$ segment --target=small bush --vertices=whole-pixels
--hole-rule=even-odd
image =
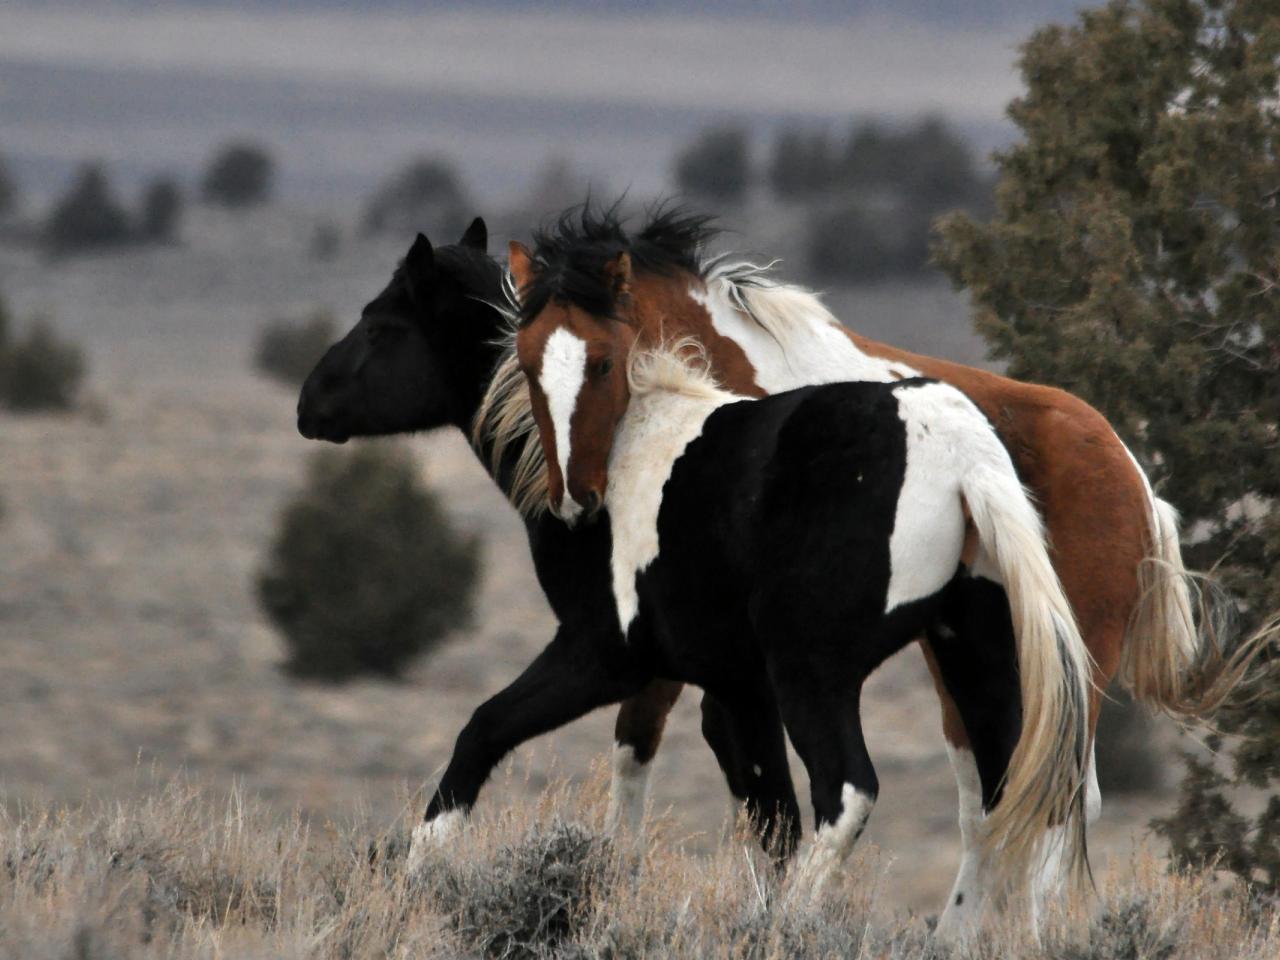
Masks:
[[[4,159],[0,156],[0,218],[7,217],[17,212],[19,204],[19,192],[17,183]]]
[[[142,239],[155,243],[170,243],[176,239],[182,212],[182,196],[176,182],[168,178],[157,178],[150,183],[143,194],[139,221],[139,232]]]
[[[364,216],[364,229],[371,233],[383,232],[407,234],[422,230],[430,235],[456,236],[462,232],[468,222],[470,204],[458,173],[451,163],[441,158],[427,157],[414,160],[383,183],[370,200]]]
[[[443,862],[423,877],[436,904],[451,917],[452,926],[462,942],[488,957],[537,960],[575,937],[586,925],[598,900],[605,894],[610,864],[608,841],[578,825],[555,819],[550,825],[534,827],[520,842],[500,849],[491,862],[469,864],[461,870]]]
[[[207,168],[202,185],[202,195],[205,201],[230,208],[243,208],[263,203],[270,198],[275,170],[275,163],[265,148],[257,144],[241,142],[226,145],[217,152]]]
[[[721,202],[739,202],[744,198],[751,181],[751,168],[747,133],[742,127],[732,126],[706,131],[677,156],[675,166],[676,181],[681,190],[693,195]]]
[[[68,192],[56,203],[45,228],[45,241],[51,253],[60,255],[124,245],[133,239],[129,217],[117,198],[101,165],[93,163],[83,166]]]
[[[261,372],[290,386],[299,386],[336,338],[336,326],[332,317],[321,310],[302,320],[283,319],[271,322],[261,331],[255,350],[254,365]]]
[[[79,347],[60,338],[46,320],[38,319],[32,322],[25,338],[8,341],[3,330],[6,319],[0,309],[0,404],[13,411],[28,412],[69,409],[73,406],[85,372],[85,360]]]
[[[305,487],[285,508],[266,563],[256,582],[261,608],[282,634],[289,654],[284,668],[296,676],[342,682],[361,674],[396,677],[410,660],[439,644],[450,631],[468,624],[478,569],[478,541],[455,533],[433,493],[421,485],[415,463],[391,447],[364,446],[348,455],[326,450],[312,457]]]

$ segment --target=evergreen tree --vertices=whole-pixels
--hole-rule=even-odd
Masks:
[[[95,162],[83,166],[71,188],[55,206],[45,228],[46,243],[54,254],[66,254],[83,250],[121,245],[132,239],[129,218],[114,192],[101,165]]]
[[[245,208],[263,203],[270,199],[275,175],[275,163],[266,149],[256,143],[238,142],[225,145],[214,155],[204,175],[201,190],[203,199],[207,202],[230,208]]]
[[[1133,449],[1162,493],[1183,511],[1188,566],[1215,571],[1241,601],[1243,616],[1255,626],[1280,600],[1280,374],[1280,7],[1275,0],[1119,0],[1081,13],[1076,25],[1039,30],[1024,46],[1020,64],[1027,91],[1008,108],[1022,138],[997,158],[996,214],[988,224],[958,213],[941,221],[935,256],[957,285],[969,288],[978,328],[1013,376],[1063,386],[1099,407]],[[1235,755],[1235,777],[1272,791],[1270,806],[1252,821],[1233,808],[1227,781],[1193,766],[1179,810],[1161,825],[1178,855],[1197,862],[1224,854],[1223,864],[1270,891],[1280,890],[1280,684],[1272,683],[1259,700],[1218,719],[1219,725],[1246,735]]]

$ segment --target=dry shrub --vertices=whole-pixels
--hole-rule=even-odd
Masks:
[[[784,958],[838,957],[949,960],[1269,960],[1280,954],[1280,919],[1252,905],[1239,886],[1207,872],[1170,872],[1165,861],[1143,853],[1109,875],[1096,900],[1065,907],[1052,917],[1039,946],[1017,931],[997,931],[965,951],[935,946],[922,919],[898,916],[878,903],[879,860],[872,849],[858,851],[846,875],[812,908],[790,902],[787,879],[776,875],[744,834],[725,841],[710,855],[688,854],[665,819],[652,824],[647,839],[604,840],[599,828],[603,806],[598,782],[583,790],[555,787],[535,803],[496,809],[483,803],[463,833],[436,857],[418,883],[402,877],[404,823],[385,831],[364,816],[347,824],[319,823],[269,810],[238,789],[218,794],[177,780],[142,798],[118,803],[90,802],[75,808],[29,808],[0,818],[0,957],[47,958],[355,958],[374,957],[681,958],[685,957]]]
[[[85,373],[84,353],[77,345],[61,338],[47,320],[37,317],[30,324],[25,337],[8,339],[6,318],[0,307],[0,406],[19,412],[34,412],[69,409],[73,406]]]

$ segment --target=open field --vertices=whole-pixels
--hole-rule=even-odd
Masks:
[[[318,263],[304,254],[313,221],[277,210],[237,223],[201,212],[185,247],[48,265],[29,253],[0,247],[0,285],[20,317],[47,308],[65,332],[86,343],[92,368],[86,408],[69,417],[0,417],[0,696],[5,722],[0,744],[0,783],[13,837],[49,806],[121,800],[136,821],[159,779],[183,769],[202,783],[224,786],[234,779],[278,819],[300,810],[318,843],[327,821],[359,816],[365,839],[399,821],[409,792],[433,783],[471,709],[514,677],[552,635],[553,623],[535,583],[520,524],[457,435],[418,437],[411,444],[457,524],[484,537],[485,569],[475,628],[411,670],[404,683],[301,686],[276,669],[282,649],[255,606],[251,583],[281,504],[300,479],[310,446],[293,429],[294,396],[248,369],[253,333],[269,317],[330,305],[345,325],[380,287],[401,251],[396,243],[350,243],[333,263]],[[936,913],[951,882],[957,858],[956,795],[939,728],[936,702],[919,654],[909,649],[876,675],[863,701],[869,742],[883,788],[866,839],[883,852],[874,874],[877,908]],[[678,707],[656,762],[652,802],[683,871],[717,847],[725,822],[727,793],[698,730],[697,691],[688,691]],[[831,300],[866,332],[973,361],[979,356],[961,305],[943,286],[837,292]],[[580,784],[610,746],[613,714],[605,710],[521,749],[479,802],[482,815],[527,810],[554,777]],[[1104,777],[1104,815],[1090,842],[1097,866],[1126,859],[1150,816],[1171,806],[1172,791],[1124,799],[1108,796]],[[1162,730],[1152,744],[1167,759],[1172,736]],[[258,850],[271,846],[270,835],[241,838]],[[795,767],[802,798],[807,780]],[[203,843],[184,834],[174,844]]]
[[[183,781],[149,782],[146,797],[116,805],[96,804],[71,812],[32,808],[0,824],[0,956],[97,960],[116,957],[593,957],[908,958],[1027,957],[1079,960],[1262,960],[1280,952],[1280,917],[1254,914],[1239,893],[1205,876],[1171,876],[1145,852],[1119,860],[1091,905],[1065,907],[1053,913],[1039,946],[1014,931],[997,931],[971,950],[945,951],[932,944],[925,921],[884,910],[884,857],[866,846],[852,858],[850,873],[813,906],[788,902],[788,889],[743,837],[726,840],[709,852],[689,852],[671,819],[658,820],[649,843],[607,842],[601,835],[603,772],[577,791],[557,786],[507,812],[487,809],[411,883],[398,868],[404,848],[404,824],[384,824],[366,814],[340,821],[308,821],[265,808],[243,791],[203,791]]]

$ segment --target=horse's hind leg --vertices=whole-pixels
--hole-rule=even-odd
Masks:
[[[616,721],[612,776],[605,829],[612,835],[623,829],[637,834],[641,829],[652,761],[660,744],[667,718],[683,688],[683,683],[655,678],[639,693],[623,702]]]
[[[848,856],[863,831],[878,794],[878,780],[865,744],[860,717],[861,677],[840,684],[818,676],[803,677],[774,674],[779,705],[788,734],[809,773],[816,831],[812,845],[799,864],[792,888],[794,894],[815,899]]]
[[[1000,585],[985,578],[965,576],[949,585],[938,619],[930,630],[926,653],[932,671],[945,690],[944,723],[947,727],[948,751],[959,789],[962,854],[956,880],[937,928],[938,936],[957,940],[978,928],[992,903],[996,874],[985,854],[984,832],[987,812],[998,802],[1000,787],[1020,733],[1021,704],[1015,641],[1006,594]],[[963,728],[955,728],[957,717]]]

